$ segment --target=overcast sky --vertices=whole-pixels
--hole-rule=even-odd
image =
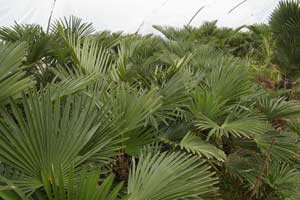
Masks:
[[[143,21],[144,23],[141,29],[141,33],[146,33],[155,32],[151,25],[160,25],[181,26],[187,23],[199,8],[205,6],[193,21],[192,25],[196,26],[201,24],[205,21],[214,20],[218,20],[218,25],[222,26],[237,27],[246,24],[258,23],[263,22],[267,22],[272,11],[280,0],[249,0],[228,15],[229,10],[243,0],[56,0],[53,17],[55,18],[72,15],[78,16],[89,22],[93,22],[94,26],[97,30],[110,30],[115,31],[122,30],[126,32],[135,32]],[[13,24],[15,20],[20,23],[38,23],[46,26],[53,2],[53,0],[0,0],[0,26],[5,26]]]

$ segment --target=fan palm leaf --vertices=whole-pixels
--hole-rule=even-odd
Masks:
[[[271,120],[283,118],[291,118],[296,117],[300,115],[300,105],[298,101],[286,101],[285,98],[272,98],[266,97],[264,98],[259,98],[258,101],[258,108],[262,113],[266,115],[269,120]]]
[[[282,68],[286,73],[293,76],[299,74],[300,66],[300,59],[299,57],[300,53],[299,49],[300,45],[300,41],[298,36],[300,33],[300,6],[299,1],[295,0],[284,0],[279,3],[278,7],[273,11],[270,20],[270,25],[276,41],[278,51],[277,55],[280,57],[279,61],[283,65]]]
[[[267,152],[271,145],[273,140],[274,140],[274,144],[272,145],[271,152],[271,159],[273,159],[279,161],[285,161],[287,162],[292,161],[296,159],[299,159],[299,145],[292,137],[288,136],[288,134],[284,132],[282,134],[278,134],[273,132],[272,132],[267,133],[262,135],[258,135],[255,137],[255,141],[258,146],[261,150],[263,153]]]
[[[189,133],[187,134],[186,134],[179,144],[180,147],[190,153],[199,154],[197,155],[203,156],[209,159],[215,159],[219,161],[224,161],[226,157],[225,153],[220,149],[219,149],[215,146],[209,143],[202,140],[201,138],[190,133]]]
[[[210,195],[215,196],[217,190],[215,186],[218,182],[216,177],[214,177],[214,173],[209,171],[210,167],[196,157],[179,152],[169,153],[159,153],[147,152],[140,155],[138,164],[134,159],[129,175],[128,188],[129,200],[151,199],[154,200],[168,200],[189,198],[198,199],[204,199]]]
[[[52,200],[116,200],[118,193],[122,187],[122,183],[113,186],[113,182],[114,176],[110,175],[103,180],[101,184],[99,184],[99,180],[100,174],[97,170],[91,170],[83,169],[78,173],[76,173],[73,167],[67,177],[63,176],[62,169],[56,170],[53,168],[50,176],[42,174],[43,186],[45,190],[47,195],[47,199]],[[40,194],[39,199],[45,199],[45,197]]]
[[[32,86],[34,82],[31,77],[25,75],[27,74],[22,69],[22,65],[21,63],[24,58],[25,43],[17,44],[5,45],[1,44],[0,47],[0,104],[3,104],[9,97],[13,97],[20,94],[21,91]]]
[[[84,37],[89,35],[93,33],[95,30],[92,25],[93,24],[89,23],[83,22],[81,18],[75,16],[71,16],[69,17],[65,17],[57,20],[52,24],[51,25],[51,30],[54,34],[55,33],[62,31],[65,33],[70,34],[76,34],[77,37]]]
[[[24,109],[18,107],[15,101],[10,103],[12,113],[4,107],[0,110],[3,118],[0,124],[1,137],[0,138],[1,148],[0,155],[1,161],[14,167],[23,173],[23,180],[15,180],[19,185],[27,191],[31,191],[41,186],[41,173],[48,174],[51,172],[50,166],[62,165],[63,173],[68,172],[68,165],[75,160],[75,167],[97,155],[97,162],[104,163],[116,154],[117,148],[123,140],[117,137],[118,133],[114,129],[109,132],[104,132],[100,127],[108,124],[110,120],[110,116],[106,113],[104,107],[101,112],[95,107],[95,103],[91,98],[81,95],[69,96],[64,102],[59,99],[51,100],[51,90],[47,89],[39,94],[34,90],[28,93],[28,97],[24,94],[22,100],[22,105]],[[94,145],[93,148],[85,149],[90,140],[95,134],[104,136],[100,139],[94,142],[98,145]],[[104,115],[99,117],[100,112]],[[106,149],[108,146],[112,147]],[[105,148],[106,150],[101,153]]]

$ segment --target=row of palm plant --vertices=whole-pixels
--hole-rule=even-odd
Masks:
[[[268,25],[259,25],[248,27],[250,32],[216,28],[216,22],[205,24],[199,28],[187,27],[180,29],[157,27],[167,38],[157,36],[103,32],[95,32],[93,26],[76,17],[55,20],[47,34],[39,25],[17,25],[0,28],[1,45],[0,50],[0,117],[0,197],[6,200],[17,199],[47,199],[68,200],[72,199],[131,200],[223,199],[299,199],[299,175],[299,136],[300,101],[285,99],[286,90],[267,89],[256,82],[257,71],[253,70],[253,63],[263,67],[272,65],[274,48]]]

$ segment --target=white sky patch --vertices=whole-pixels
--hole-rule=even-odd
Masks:
[[[144,23],[140,31],[142,33],[150,33],[155,32],[151,25],[183,26],[188,22],[198,9],[205,5],[205,8],[196,16],[191,25],[197,26],[206,21],[218,20],[218,25],[222,26],[237,27],[245,24],[249,24],[267,22],[272,11],[280,0],[249,0],[228,15],[228,11],[243,0],[57,0],[54,11],[53,19],[65,16],[73,15],[78,16],[89,22],[92,22],[97,30],[123,31],[132,33],[136,31],[142,22]],[[6,26],[11,25],[16,21],[19,23],[35,23],[40,24],[46,27],[53,1],[54,0],[0,0],[1,5],[0,12],[0,26]]]

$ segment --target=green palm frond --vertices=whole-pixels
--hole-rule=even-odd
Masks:
[[[93,24],[89,23],[83,22],[81,18],[74,16],[67,17],[65,17],[57,20],[52,24],[51,25],[51,30],[54,34],[55,33],[62,31],[66,34],[76,34],[76,37],[82,37],[87,36],[93,33],[95,30],[92,25]]]
[[[167,144],[173,145],[175,143],[180,143],[180,142],[183,138],[190,130],[193,127],[191,123],[186,121],[181,121],[181,120],[179,121],[171,122],[168,126],[164,126],[159,128],[157,137],[162,141]]]
[[[217,97],[211,92],[206,89],[201,89],[197,88],[193,93],[192,95],[192,99],[190,103],[189,110],[193,113],[191,114],[197,115],[197,113],[201,113],[207,117],[213,120],[215,120],[224,115],[226,101],[221,100],[223,99]]]
[[[118,54],[116,58],[116,68],[114,71],[115,79],[128,82],[140,82],[140,84],[145,84],[149,88],[151,84],[152,77],[156,70],[161,68],[161,62],[159,62],[157,57],[157,53],[160,49],[161,43],[163,42],[161,38],[152,36],[146,36],[142,37],[135,35],[133,36],[129,36],[122,39],[119,46],[118,50]]]
[[[128,139],[124,142],[125,148],[125,152],[130,155],[133,156],[138,156],[140,151],[146,146],[153,144],[159,141],[159,139],[155,136],[157,135],[157,131],[156,129],[152,127],[147,126],[145,127],[136,129],[125,134]]]
[[[17,24],[17,23],[11,27],[1,27],[0,30],[0,40],[7,42],[14,42],[27,41],[29,40],[27,39],[34,38],[42,32],[42,27],[38,25],[30,25]]]
[[[159,83],[161,83],[165,81],[168,81],[178,74],[178,73],[187,71],[187,67],[193,56],[190,54],[188,55],[183,57],[179,59],[175,59],[173,64],[169,66],[165,70],[165,67],[161,66],[160,68],[158,67],[155,68],[154,75],[154,79]]]
[[[217,188],[215,187],[218,182],[216,177],[214,177],[214,173],[209,171],[210,167],[196,157],[178,152],[172,153],[145,152],[140,155],[138,163],[134,160],[130,171],[128,183],[128,194],[130,195],[129,200],[151,199],[154,200],[169,200],[185,198],[204,199],[216,195]]]
[[[113,49],[117,48],[120,44],[122,37],[122,32],[116,32],[104,31],[100,31],[102,32],[97,32],[94,34],[94,38],[96,39],[98,44],[99,44],[103,47],[107,48],[108,49]]]
[[[232,102],[239,101],[243,97],[248,95],[252,93],[253,81],[252,83],[250,75],[245,66],[240,65],[238,62],[233,62],[225,66],[224,64],[213,68],[211,70],[208,74],[205,82],[209,88],[215,96],[221,98],[225,101]]]
[[[274,193],[279,193],[278,195],[282,198],[289,198],[299,193],[300,185],[299,187],[300,172],[296,169],[289,165],[285,163],[283,163],[271,162],[264,178],[264,182],[276,192]]]
[[[299,35],[300,33],[300,4],[298,0],[284,0],[279,3],[278,7],[273,11],[270,20],[270,25],[276,41],[277,47],[277,52],[278,50],[277,56],[279,56],[279,61],[282,65],[282,69],[287,73],[292,76],[299,75],[300,69],[300,57],[299,59],[300,51],[299,49],[300,45]]]
[[[300,118],[295,118],[297,119],[293,119],[289,122],[288,126],[289,128],[300,136]]]
[[[215,146],[209,143],[202,140],[201,138],[190,133],[187,133],[184,137],[179,144],[180,147],[190,153],[197,154],[201,156],[203,156],[209,159],[215,159],[219,161],[224,161],[226,157],[225,153],[220,149],[219,149]]]
[[[136,128],[145,126],[149,121],[150,116],[154,114],[161,106],[161,98],[158,92],[158,88],[154,88],[148,91],[130,86],[126,84],[121,84],[117,86],[113,86],[107,91],[102,92],[101,90],[97,92],[98,96],[99,105],[103,104],[110,106],[110,111],[114,117],[122,120],[122,123],[120,123],[124,133],[127,131],[135,130]]]
[[[257,155],[254,152],[246,150],[240,149],[238,151],[227,156],[227,158],[224,163],[225,163],[226,170],[229,174],[232,177],[242,181],[242,182],[246,181],[248,187],[250,188],[254,185],[256,180],[259,175],[262,163],[263,163],[262,159]]]
[[[161,129],[160,131],[161,133],[157,136],[159,140],[163,141],[162,142],[175,147],[179,147],[180,149],[184,150],[189,153],[198,155],[198,156],[207,158],[208,159],[215,159],[219,161],[224,161],[226,157],[225,153],[220,149],[204,140],[200,137],[190,132],[188,132],[184,129],[190,128],[183,125],[180,125],[172,127],[172,123],[171,126],[167,129],[165,130]]]
[[[71,57],[76,67],[75,69],[72,69],[77,71],[77,73],[90,74],[96,74],[108,72],[106,71],[112,67],[110,56],[110,55],[106,49],[102,47],[99,47],[99,45],[95,39],[91,38],[76,37],[76,35],[72,34],[62,34],[65,42],[71,50]],[[61,73],[62,69],[57,72]]]
[[[298,101],[286,101],[285,98],[270,98],[266,97],[264,98],[260,98],[258,101],[258,108],[262,113],[266,115],[269,120],[272,120],[282,118],[290,118],[300,116],[300,105]]]
[[[45,92],[38,93],[34,90],[23,96],[22,105],[24,109],[19,108],[15,101],[10,103],[11,111],[3,107],[1,110],[2,119],[0,125],[1,136],[0,138],[1,148],[0,155],[1,161],[14,167],[25,175],[22,180],[14,180],[26,191],[32,191],[41,186],[40,173],[49,174],[51,169],[49,167],[63,164],[64,174],[68,171],[67,165],[75,160],[75,166],[92,159],[95,156],[97,156],[97,162],[104,164],[114,156],[123,139],[117,137],[118,133],[111,128],[106,130],[105,127],[111,126],[110,115],[106,113],[104,108],[100,111],[96,108],[95,103],[91,98],[82,95],[76,96],[69,96],[64,102],[59,99],[51,100],[52,95],[50,91],[46,89]],[[98,140],[93,140],[94,146],[89,148],[87,146],[96,133]]]
[[[258,135],[255,137],[255,141],[258,146],[261,150],[261,151],[265,153],[266,152],[271,148],[271,159],[273,159],[279,161],[292,161],[296,159],[299,159],[299,153],[300,147],[298,143],[291,137],[286,133],[284,132],[280,134],[270,132],[262,135]],[[272,145],[273,141],[274,139],[274,144]]]
[[[145,129],[149,123],[148,119],[160,106],[160,99],[157,93],[157,89],[155,88],[149,92],[130,87],[124,83],[117,86],[109,84],[108,86],[99,84],[99,88],[87,92],[91,97],[95,96],[95,101],[98,108],[102,110],[98,120],[101,120],[99,129],[93,136],[84,149],[84,152],[89,151],[100,146],[104,147],[99,150],[98,154],[93,157],[93,161],[97,162],[104,157],[109,159],[114,151],[121,149],[125,144],[129,145],[127,150],[125,146],[125,151],[129,151],[134,154],[135,151],[142,147],[143,144],[152,143],[150,142],[154,139],[150,129],[146,132]],[[143,139],[144,141],[140,141],[134,144],[134,143],[137,138]],[[97,155],[99,155],[99,159],[97,160]],[[151,135],[146,135],[150,132]]]
[[[166,27],[155,25],[153,25],[154,30],[155,29],[164,35],[167,39],[172,40],[178,40],[183,38],[184,34],[181,34],[184,32],[180,32],[179,34],[179,29],[177,29],[173,27]]]
[[[8,179],[4,177],[0,176],[0,198],[4,200],[28,200],[28,199],[24,193],[18,188],[16,186],[13,182]]]
[[[22,65],[21,63],[24,58],[25,43],[21,43],[23,44],[0,45],[0,104],[2,104],[8,99],[6,98],[17,96],[23,90],[33,85],[34,83],[31,77],[27,76],[25,72],[22,69]]]
[[[216,32],[218,28],[217,29],[216,23],[217,25],[217,20],[213,21],[205,22],[199,27],[184,26],[183,28],[176,28],[168,26],[163,27],[163,26],[154,25],[153,28],[160,32],[161,33],[168,39],[174,41],[191,41],[201,43],[207,43],[206,38],[211,35],[215,35]]]
[[[61,48],[55,44],[55,38],[50,35],[47,35],[43,30],[42,26],[38,25],[22,24],[17,24],[17,23],[11,27],[4,27],[0,28],[0,39],[7,43],[18,43],[23,42],[25,43],[24,50],[24,55],[23,62],[27,65],[37,65],[34,67],[40,67],[35,74],[41,73],[41,70],[46,66],[52,64],[51,62],[53,62],[55,57],[55,52],[58,52]],[[53,49],[55,46],[55,50]]]
[[[43,189],[45,189],[47,197],[43,196],[43,193],[39,193],[38,199],[42,200],[46,199],[53,200],[116,200],[119,192],[122,187],[122,182],[114,186],[113,179],[115,178],[111,175],[107,177],[99,184],[100,173],[96,170],[91,170],[83,169],[79,172],[74,173],[76,169],[72,168],[67,176],[62,173],[63,169],[56,170],[52,167],[51,175],[42,174],[43,185]]]
[[[64,77],[63,80],[57,83],[53,83],[48,85],[50,88],[52,97],[51,98],[52,100],[63,97],[66,97],[75,93],[77,93],[85,89],[90,85],[96,81],[96,77],[93,73],[92,75],[84,75],[80,76],[77,78],[68,77]]]
[[[62,79],[70,78],[70,76],[73,78],[78,78],[78,76],[87,75],[98,75],[106,73],[112,66],[112,59],[110,58],[110,54],[108,50],[99,44],[99,41],[94,37],[84,37],[89,33],[76,34],[79,32],[65,31],[61,30],[59,22],[58,25],[58,33],[61,38],[61,42],[66,46],[65,49],[68,49],[68,54],[64,56],[70,59],[59,65],[55,65],[57,66],[51,70],[58,76]],[[78,24],[74,22],[70,23],[79,25],[82,21],[78,19],[79,20]],[[83,28],[89,25],[82,24]]]
[[[217,68],[223,65],[226,66],[233,64],[234,65],[239,65],[243,64],[239,59],[223,51],[218,50],[208,45],[200,45],[200,46],[191,50],[194,56],[191,62],[195,69],[203,71],[209,71],[214,68]],[[179,44],[179,49],[181,46],[181,44]],[[192,45],[187,45],[190,46]]]
[[[162,104],[160,108],[153,114],[155,126],[157,127],[156,123],[162,122],[166,124],[170,121],[174,121],[175,117],[182,117],[182,115],[188,107],[188,103],[190,99],[189,92],[195,87],[196,83],[193,79],[192,74],[187,71],[181,73],[177,73],[169,80],[164,81],[161,86],[159,90],[159,95],[161,96]]]
[[[195,126],[200,130],[204,131],[208,131],[208,137],[220,137],[224,136],[228,137],[232,136],[237,137],[247,137],[245,138],[253,137],[256,135],[260,135],[265,133],[269,128],[267,122],[262,117],[254,115],[246,111],[240,111],[236,110],[236,111],[231,113],[226,116],[225,120],[219,123],[209,118],[202,113],[198,113],[195,117]]]

